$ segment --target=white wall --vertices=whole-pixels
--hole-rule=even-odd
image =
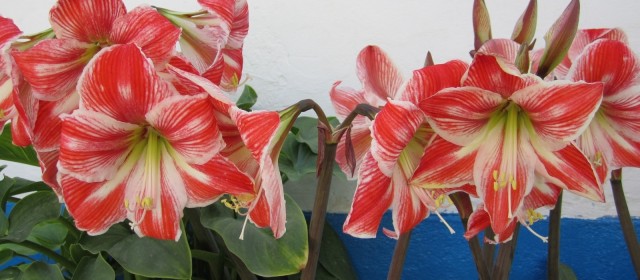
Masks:
[[[301,99],[311,98],[317,101],[329,114],[333,114],[327,91],[336,80],[342,80],[344,85],[360,88],[355,72],[355,60],[359,51],[368,44],[378,44],[393,58],[406,77],[422,65],[427,51],[433,52],[436,63],[458,58],[469,61],[468,51],[473,47],[471,15],[472,1],[452,0],[325,0],[321,1],[301,0],[249,0],[251,27],[245,46],[245,73],[250,78],[249,82],[259,93],[258,108],[280,109]],[[640,8],[640,0],[583,0],[580,28],[621,27],[628,33],[632,49],[640,51],[640,18],[636,17]],[[11,1],[0,1],[0,15],[13,18],[25,33],[32,33],[48,27],[47,14],[54,0],[27,0]],[[491,15],[494,37],[509,37],[515,22],[527,4],[527,0],[485,0]],[[597,217],[616,214],[609,195],[607,204],[595,204],[567,194],[565,201],[564,215],[570,216]],[[542,36],[568,4],[569,0],[539,0],[538,47],[543,47]],[[640,216],[640,172],[630,169],[625,172],[624,180],[633,215]],[[130,9],[142,3],[183,11],[200,9],[195,0],[123,0]],[[333,211],[348,211],[354,184],[337,182],[331,204]],[[308,209],[312,191],[305,187],[286,186]],[[8,171],[10,175],[27,172],[15,169]],[[298,185],[307,186],[312,183]]]

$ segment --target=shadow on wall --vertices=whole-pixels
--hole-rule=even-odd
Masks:
[[[561,262],[573,268],[578,279],[635,279],[635,275],[617,218],[607,217],[591,220],[563,218],[561,228]],[[402,279],[478,279],[470,251],[464,238],[462,226],[457,215],[448,214],[442,216],[456,230],[453,236],[435,216],[428,218],[413,230]],[[340,236],[350,254],[353,265],[361,279],[385,279],[395,244],[395,240],[385,237],[380,230],[376,239],[358,239],[342,234]],[[546,279],[546,259],[547,245],[523,228],[521,229],[510,279]],[[340,233],[346,214],[328,214],[327,220]],[[537,232],[546,237],[548,230],[548,220],[536,222],[532,227]],[[381,225],[392,229],[391,213],[387,212]],[[636,232],[640,232],[640,219],[634,219]]]

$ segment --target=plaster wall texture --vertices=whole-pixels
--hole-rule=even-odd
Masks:
[[[249,0],[251,28],[244,47],[245,74],[249,84],[257,90],[259,97],[256,109],[281,109],[301,99],[315,99],[330,116],[334,113],[327,93],[334,81],[342,81],[345,86],[361,88],[355,72],[355,57],[364,46],[371,44],[378,45],[386,51],[406,77],[422,66],[427,50],[432,52],[437,64],[453,59],[471,60],[468,53],[473,46],[473,38],[471,16],[472,0],[406,0],[400,1],[368,0],[326,0],[322,1],[300,0]],[[640,8],[640,1],[624,0],[582,0],[580,28],[619,27],[627,31],[632,49],[640,52],[640,19],[636,16]],[[12,18],[25,33],[33,33],[48,27],[48,12],[55,0],[22,0],[18,1],[0,1],[0,15]],[[509,37],[516,21],[529,1],[525,0],[485,0],[491,16],[494,37]],[[607,204],[596,203],[570,195],[565,196],[563,215],[571,217],[594,218],[616,214],[607,183]],[[544,34],[570,1],[540,0],[538,4],[537,48],[544,45]],[[345,212],[349,210],[355,183],[336,178],[330,203],[330,212]],[[630,168],[625,170],[624,183],[632,215],[640,217],[640,171]],[[311,209],[314,190],[308,186],[314,185],[313,176],[288,184],[287,189],[301,204],[304,210]],[[143,3],[181,11],[193,11],[200,8],[195,0],[183,1],[161,0],[124,0],[129,10]],[[10,164],[5,173],[39,180],[39,169]]]

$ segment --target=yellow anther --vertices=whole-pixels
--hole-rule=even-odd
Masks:
[[[516,190],[517,188],[517,182],[515,179],[511,181],[511,185],[513,190]]]
[[[153,205],[153,199],[150,197],[144,197],[146,198],[142,199],[141,206],[143,209],[151,209]]]
[[[129,200],[127,199],[124,200],[124,205],[126,209],[129,209]]]
[[[493,178],[496,182],[498,179],[498,172],[497,170],[493,170],[492,176],[493,174]]]
[[[494,191],[497,191],[499,187],[498,182],[494,182],[493,189],[494,187]]]
[[[528,209],[527,212],[528,225],[531,225],[536,222],[542,219],[543,217],[544,216],[540,213],[532,209]]]

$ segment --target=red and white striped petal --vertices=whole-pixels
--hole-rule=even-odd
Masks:
[[[35,118],[35,123],[33,124],[32,137],[33,146],[37,149],[43,151],[49,151],[58,149],[60,144],[61,121],[60,116],[62,114],[68,114],[78,108],[79,96],[76,92],[72,93],[59,100],[50,102],[46,101],[38,101],[37,105],[30,109],[37,109],[37,115],[30,115],[30,118]],[[32,112],[27,114],[34,114]]]
[[[359,171],[358,178],[358,185],[355,192],[350,211],[343,226],[343,231],[348,234],[360,238],[375,238],[382,217],[392,203],[393,197],[393,190],[390,186],[391,178],[385,175],[381,172],[375,159],[368,153],[365,158]]]
[[[468,67],[468,66],[465,62],[458,60],[453,60],[446,63],[425,67],[419,70],[414,71],[412,77],[408,82],[405,89],[399,99],[400,100],[405,100],[417,105],[423,100],[434,95],[434,94],[443,89],[453,87],[460,87],[462,78]]]
[[[424,100],[420,103],[420,107],[425,114],[429,123],[434,130],[438,134],[446,140],[460,146],[465,146],[477,140],[483,130],[488,123],[493,113],[501,107],[505,103],[505,99],[499,94],[478,88],[470,87],[464,87],[460,88],[448,88],[441,91],[430,98]]]
[[[602,85],[595,83],[588,84],[583,82],[575,83],[564,81],[555,81],[542,83],[520,90],[512,95],[511,99],[514,103],[518,104],[532,125],[536,135],[531,135],[532,138],[540,137],[547,147],[553,150],[563,148],[567,142],[575,140],[586,128],[599,107],[602,97]]]
[[[599,82],[604,82],[604,94],[605,98],[618,94],[631,87],[635,87],[634,94],[639,96],[640,88],[640,63],[637,57],[629,47],[623,42],[611,40],[598,40],[587,47],[577,59],[570,70],[567,78],[574,81]]]
[[[225,48],[221,50],[221,55],[215,60],[213,65],[206,71],[202,75],[213,83],[218,84],[226,91],[235,91],[239,84],[242,75],[243,57],[242,49],[231,49]]]
[[[262,162],[265,156],[269,156],[270,151],[269,151],[271,142],[275,135],[280,124],[280,118],[277,112],[269,111],[258,111],[246,112],[236,107],[232,107],[230,111],[232,120],[236,123],[237,127],[246,146],[251,152],[255,160]]]
[[[249,12],[248,5],[246,0],[235,0],[234,13],[233,21],[232,21],[230,34],[227,43],[226,48],[233,49],[241,49],[243,45],[244,40],[248,33],[249,27]],[[203,6],[205,5],[201,3]]]
[[[261,193],[255,200],[252,204],[251,210],[248,214],[249,218],[257,227],[261,228],[265,228],[270,226],[270,213],[268,204],[264,193]]]
[[[17,64],[25,79],[30,83],[34,90],[34,95],[39,99],[47,101],[53,101],[58,100],[70,94],[75,90],[79,78],[85,66],[98,50],[97,46],[70,39],[51,39],[42,41],[35,46],[28,50],[23,52],[12,52],[13,56]]]
[[[180,69],[171,65],[167,65],[167,71],[173,75],[175,79],[173,82],[174,86],[177,82],[181,87],[188,90],[187,92],[181,92],[182,94],[191,95],[203,93],[208,93],[215,102],[214,104],[222,108],[216,108],[226,113],[233,102],[224,94],[220,88],[207,79],[199,75]]]
[[[4,52],[11,42],[18,38],[22,33],[19,29],[14,23],[12,19],[6,18],[0,16],[0,50]]]
[[[147,6],[141,6],[118,18],[113,24],[113,29],[110,35],[110,42],[116,44],[122,44],[133,43],[140,47],[147,57],[157,64],[161,64],[168,61],[175,52],[175,46],[178,41],[181,31],[154,9]]]
[[[595,201],[604,202],[604,193],[600,181],[593,168],[591,163],[587,158],[573,143],[569,143],[565,148],[553,152],[541,149],[535,149],[542,166],[546,172],[543,173],[547,177],[547,181],[572,192]],[[538,167],[538,173],[540,174],[540,167]]]
[[[367,46],[359,53],[357,61],[357,73],[365,91],[365,98],[372,104],[379,100],[386,100],[388,97],[394,99],[404,81],[398,69],[385,52],[376,46]]]
[[[126,13],[126,9],[121,0],[103,0],[99,1],[87,0],[59,0],[50,12],[50,21],[57,38],[62,39],[73,39],[85,42],[106,42],[112,29],[113,22],[119,17]]]
[[[185,185],[172,157],[164,146],[160,144],[153,148],[149,143],[131,172],[129,177],[126,181],[125,204],[134,205],[132,211],[128,211],[127,216],[133,223],[133,229],[140,236],[146,236],[159,239],[167,239],[178,240],[181,234],[180,223],[188,198]]]
[[[58,182],[58,170],[57,166],[59,154],[59,150],[45,151],[36,150],[37,155],[41,169],[43,182],[52,188],[58,196],[61,201],[63,196],[62,182]]]
[[[393,194],[392,205],[393,211],[392,215],[393,219],[393,223],[396,235],[399,236],[410,231],[418,224],[428,216],[429,212],[427,205],[420,200],[420,196],[424,196],[425,190],[418,188],[410,187],[407,181],[406,170],[402,170],[401,166],[397,166],[394,170],[390,186],[393,190]]]
[[[514,61],[507,61],[499,57],[478,53],[475,56],[463,81],[462,86],[470,86],[479,88],[501,94],[505,98],[509,98],[514,92],[531,85],[542,82],[540,78],[532,74],[520,74],[520,72],[514,64]]]
[[[561,193],[562,189],[552,183],[546,182],[548,183],[536,183],[530,193],[525,197],[523,206],[523,210],[534,210],[539,208],[544,207],[552,209],[557,202],[559,194]]]
[[[166,99],[153,108],[146,116],[147,121],[171,146],[187,163],[194,164],[203,164],[209,161],[223,148],[225,144],[219,131],[216,122],[213,105],[209,102],[207,93],[202,95],[186,96],[178,95]]]
[[[62,174],[60,179],[63,189],[65,204],[69,212],[73,217],[77,228],[84,231],[91,235],[98,235],[107,231],[111,225],[122,221],[126,218],[127,212],[124,203],[125,185],[123,181],[112,181],[89,183],[76,179],[68,175]]]
[[[398,101],[390,100],[387,104],[377,115],[372,125],[371,156],[376,159],[381,172],[390,178],[394,170],[401,152],[405,149],[424,120],[424,116],[421,110],[413,104],[405,101]]]
[[[32,144],[33,135],[34,133],[33,129],[35,125],[36,117],[39,107],[39,101],[33,96],[31,86],[22,79],[19,79],[19,86],[14,86],[13,95],[14,103],[17,114],[16,118],[13,120],[12,129],[13,132],[13,126],[19,126],[23,127],[25,131],[25,135],[17,134],[13,134],[13,144],[24,147]]]
[[[508,123],[499,123],[489,132],[488,136],[480,147],[475,161],[473,174],[479,195],[485,204],[485,208],[491,217],[492,228],[496,234],[503,234],[508,228],[511,222],[516,218],[526,193],[530,191],[534,182],[534,164],[531,160],[537,156],[528,141],[521,135],[523,131],[511,131]]]
[[[141,140],[144,132],[143,128],[137,125],[120,122],[100,113],[77,110],[71,115],[62,115],[59,168],[61,172],[85,182],[99,182],[112,179],[129,154],[135,143]]]
[[[209,161],[201,165],[188,165],[174,157],[179,171],[185,183],[186,191],[189,198],[186,207],[202,207],[211,204],[224,194],[230,194],[236,196],[254,194],[254,185],[252,180],[244,173],[239,170],[232,162],[220,155],[216,155]]]
[[[491,221],[490,217],[488,213],[484,208],[484,203],[479,203],[475,211],[469,216],[466,232],[465,231],[464,238],[468,240],[474,237],[481,232],[491,225]]]
[[[91,61],[79,82],[78,89],[81,96],[80,108],[105,114],[115,119],[123,122],[140,124],[145,122],[145,115],[160,102],[175,93],[170,91],[167,83],[158,77],[152,63],[145,57],[140,48],[132,44],[114,46],[103,50]]]
[[[502,58],[503,60],[511,63],[515,63],[518,52],[521,45],[510,39],[498,38],[500,39],[492,39],[485,42],[477,51],[479,53],[495,56]]]
[[[473,182],[473,168],[477,150],[469,150],[445,140],[438,135],[427,147],[421,160],[410,181],[411,186],[430,189],[453,188],[459,187]]]
[[[610,28],[603,28],[599,29],[584,29],[578,30],[570,48],[568,52],[567,56],[570,62],[575,62],[576,60],[585,49],[588,45],[594,42],[599,39],[602,39],[619,41],[626,44],[628,41],[627,37],[623,30],[616,28],[608,29]],[[567,70],[572,65],[568,65]]]
[[[12,119],[11,123],[12,143],[14,145],[22,147],[28,146],[32,144],[31,139],[31,133],[24,119],[18,116],[17,116]]]
[[[367,101],[364,96],[364,90],[357,91],[351,88],[347,87],[338,87],[341,83],[341,81],[336,81],[333,85],[330,91],[330,98],[333,106],[336,112],[337,117],[342,121],[355,109],[358,104],[367,104]]]
[[[256,180],[260,186],[260,191],[264,194],[265,200],[269,209],[269,224],[275,238],[280,238],[285,233],[286,213],[284,194],[283,187],[277,162],[275,162],[265,155],[265,159],[260,162],[260,171]],[[256,210],[250,209],[251,213]]]

